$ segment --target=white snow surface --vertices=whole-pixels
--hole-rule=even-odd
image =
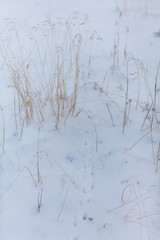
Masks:
[[[0,34],[1,48],[0,55],[12,46],[15,50],[17,46],[14,34],[10,33],[10,23],[13,22],[27,53],[28,41],[26,37],[28,29],[49,19],[54,22],[56,18],[66,19],[71,17],[73,13],[77,12],[77,20],[84,14],[88,14],[88,32],[95,31],[100,40],[94,41],[90,52],[92,61],[90,68],[90,77],[83,80],[83,87],[79,93],[76,108],[77,115],[73,117],[69,116],[65,125],[61,122],[57,126],[55,118],[46,106],[44,122],[37,119],[28,125],[25,123],[16,129],[14,107],[14,87],[8,69],[5,65],[4,55],[0,59],[0,142],[1,146],[0,151],[0,240],[133,240],[160,240],[160,192],[159,163],[160,153],[158,149],[160,141],[159,129],[160,119],[160,74],[157,69],[160,59],[160,2],[156,0],[119,0],[115,1],[103,0],[58,0],[8,0],[4,1],[0,0]],[[156,116],[153,122],[152,135],[150,131],[150,124],[154,109],[147,114],[149,108],[154,101],[155,85],[157,75],[156,104]],[[123,127],[127,81],[127,65],[129,78],[127,117],[123,134]],[[34,55],[32,60],[38,67],[31,71],[38,77],[37,69],[42,68]],[[39,157],[39,167],[41,179],[38,183],[37,168],[37,153]],[[84,60],[88,53],[87,47],[81,54]],[[16,59],[15,51],[10,60]],[[127,52],[127,64],[123,51]],[[33,84],[37,84],[35,78],[32,78]],[[116,44],[115,63],[114,65],[114,53]]]

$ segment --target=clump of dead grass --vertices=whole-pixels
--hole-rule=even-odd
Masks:
[[[60,123],[69,116],[75,117],[74,116],[77,105],[77,100],[84,83],[87,81],[90,75],[89,69],[91,64],[90,47],[92,40],[99,37],[89,33],[88,16],[75,13],[72,16],[66,19],[57,18],[54,22],[49,19],[38,25],[31,28],[27,27],[23,29],[24,34],[17,29],[16,24],[12,22],[8,32],[10,32],[10,38],[7,34],[7,39],[11,39],[5,45],[5,40],[6,36],[1,36],[2,39],[0,49],[4,64],[9,72],[9,76],[11,80],[14,91],[14,115],[16,127],[21,126],[21,133],[22,135],[24,125],[27,125],[36,120],[45,121],[47,113],[54,115],[56,124]]]

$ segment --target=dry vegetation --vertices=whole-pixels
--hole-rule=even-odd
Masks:
[[[49,18],[43,23],[33,27],[26,26],[22,29],[14,22],[7,20],[8,31],[1,33],[0,50],[3,66],[9,74],[14,92],[13,107],[14,105],[14,116],[16,128],[20,128],[20,140],[22,136],[24,126],[29,124],[34,121],[39,125],[47,119],[48,115],[52,115],[55,122],[56,128],[61,123],[65,124],[70,116],[76,118],[82,112],[86,112],[86,110],[77,108],[77,101],[81,91],[84,86],[86,87],[88,82],[93,83],[91,79],[92,49],[92,40],[102,40],[95,32],[90,33],[87,15],[81,15],[76,13],[66,19],[57,18],[53,23]],[[160,150],[159,143],[156,151],[154,141],[154,131],[159,129],[160,120],[159,119],[159,103],[157,103],[157,95],[159,91],[158,80],[160,64],[158,65],[155,80],[154,92],[150,87],[148,79],[148,69],[142,62],[127,51],[126,46],[124,46],[124,53],[122,58],[119,50],[120,38],[120,24],[122,15],[134,8],[128,1],[124,2],[124,9],[118,10],[118,19],[115,24],[115,31],[113,45],[113,51],[111,52],[110,65],[105,74],[102,85],[95,83],[101,94],[103,94],[108,98],[107,109],[113,125],[115,127],[114,118],[112,111],[112,105],[116,106],[117,110],[121,112],[122,120],[122,133],[125,133],[126,125],[131,122],[130,117],[131,105],[135,104],[135,110],[141,109],[144,113],[144,119],[141,125],[142,138],[149,134],[151,135],[151,140],[154,162],[157,172],[159,167],[159,154]],[[124,106],[122,109],[118,103],[110,96],[108,86],[105,91],[104,85],[108,85],[106,76],[116,73],[118,71],[123,80],[123,95],[119,96],[124,99]],[[92,124],[96,134],[96,151],[98,151],[98,134],[94,120],[90,113],[87,112],[86,116]],[[3,126],[3,137],[1,146],[4,152],[5,144],[5,123],[4,119],[3,108],[1,107]],[[130,85],[134,85],[136,89],[137,96],[133,98],[130,94]],[[145,87],[146,99],[142,99],[141,92],[144,92]],[[123,59],[123,66],[119,63]],[[128,28],[125,33],[128,34]],[[135,144],[129,149],[132,149]]]
[[[17,28],[15,23],[11,22],[8,23],[10,27],[8,31],[9,39],[6,45],[5,40],[8,36],[1,35],[1,44],[0,51],[5,66],[8,69],[14,90],[14,113],[16,128],[21,127],[23,132],[24,123],[27,125],[33,121],[39,119],[41,122],[45,120],[46,116],[45,112],[51,112],[55,117],[57,125],[62,121],[66,123],[67,117],[75,115],[77,102],[80,91],[84,84],[89,79],[90,73],[89,73],[91,61],[90,53],[90,49],[93,39],[99,39],[95,34],[89,34],[88,25],[88,20],[87,15],[82,15],[74,14],[66,20],[57,18],[55,22],[53,22],[48,19],[44,23],[25,30],[27,31],[24,34],[16,30]]]

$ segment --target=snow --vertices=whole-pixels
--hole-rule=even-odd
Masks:
[[[89,0],[85,1],[61,0],[20,0],[8,0],[4,2],[0,1],[0,90],[0,146],[0,240],[54,240],[129,240],[158,240],[160,236],[159,167],[160,152],[157,150],[160,142],[159,134],[160,112],[160,75],[158,71],[160,42],[160,38],[155,33],[159,31],[160,5],[158,0],[113,1],[105,0]],[[51,48],[46,50],[45,46],[50,46],[42,35],[40,31],[34,32],[36,39],[41,39],[39,53],[46,62],[46,67],[42,69],[41,59],[37,57],[37,50],[27,37],[38,23],[45,28],[44,21],[49,20],[55,22],[59,20],[65,22],[68,17],[71,22],[74,15],[79,25],[85,16],[89,15],[87,24],[73,27],[72,35],[84,29],[84,38],[94,31],[95,37],[90,46],[90,41],[81,49],[80,57],[81,70],[87,73],[81,75],[81,86],[78,96],[74,117],[66,115],[58,124],[46,100],[44,107],[44,122],[35,113],[34,120],[27,124],[24,120],[26,115],[22,109],[20,121],[16,107],[18,128],[15,124],[14,101],[14,88],[9,69],[6,64],[18,70],[22,63],[20,59],[23,54],[25,69],[29,68],[33,86],[37,89],[41,87],[40,80],[42,72],[47,79],[52,71],[49,52],[54,55]],[[61,24],[56,33],[56,37],[62,41],[59,45],[63,44],[65,26]],[[74,71],[67,75],[67,91],[71,94],[73,85],[70,81],[73,77]],[[19,47],[15,33],[15,28],[23,51],[19,52]],[[88,55],[91,59],[90,70],[87,69],[87,63]],[[127,84],[127,70],[128,72],[128,94],[126,100]],[[157,75],[156,101],[155,105],[155,85]],[[124,122],[125,108],[127,117]],[[154,115],[151,133],[151,122]],[[69,64],[62,69],[65,71]],[[39,163],[39,180],[38,177],[38,167]],[[28,105],[30,100],[28,95]]]

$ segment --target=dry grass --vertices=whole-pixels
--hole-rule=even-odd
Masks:
[[[122,15],[122,12],[120,12],[118,16],[118,20],[115,22],[115,26],[114,39],[113,51],[111,55],[112,59],[111,70],[112,68],[112,73],[113,73],[115,69],[119,69],[119,59],[120,53],[119,53],[120,37],[120,32],[119,27],[120,29],[120,23]]]
[[[8,41],[6,46],[5,43],[5,37],[1,36],[2,40],[2,44],[0,48],[1,54],[5,65],[9,71],[10,76],[14,90],[14,114],[16,127],[21,126],[21,134],[22,136],[24,124],[27,125],[36,120],[42,122],[46,119],[46,114],[51,113],[55,116],[56,125],[60,123],[69,116],[74,116],[77,105],[77,100],[81,88],[90,75],[89,71],[91,60],[89,53],[90,46],[93,39],[98,37],[93,34],[89,34],[88,25],[88,19],[87,15],[82,15],[74,14],[69,18],[64,20],[64,19],[57,18],[55,23],[48,19],[42,24],[37,25],[26,31],[24,35],[16,30],[16,25],[12,24],[12,29],[9,30],[13,41]],[[24,45],[23,42],[24,36],[26,38]]]
[[[1,196],[0,194],[0,199],[4,197],[4,196],[7,192],[18,179],[25,170],[27,170],[27,171],[30,175],[30,176],[33,181],[35,187],[37,187],[37,185],[36,180],[35,180],[33,175],[30,169],[26,166],[25,166],[13,180],[4,191],[5,192],[2,192]]]
[[[116,6],[119,11],[123,11],[124,14],[129,14],[135,16],[133,17],[144,16],[158,16],[156,15],[160,13],[155,14],[155,12],[153,10],[152,5],[154,0],[134,0],[136,1],[128,0],[123,0],[119,2],[120,1],[115,0],[115,2]]]
[[[159,141],[157,153],[156,166],[156,172],[158,172],[159,168],[160,154],[160,143]]]
[[[3,67],[5,66],[9,74],[14,91],[14,116],[16,128],[20,130],[20,140],[22,137],[24,127],[34,121],[39,125],[48,118],[49,115],[52,115],[57,127],[62,123],[65,125],[70,116],[76,118],[82,110],[78,108],[78,99],[82,88],[87,85],[88,80],[90,76],[91,60],[92,60],[90,52],[93,39],[101,40],[101,38],[94,33],[90,34],[87,15],[81,15],[76,13],[66,19],[57,18],[54,22],[49,19],[42,23],[30,28],[23,29],[23,33],[16,30],[16,24],[12,22],[10,27],[6,36],[1,35],[1,40],[0,51],[3,58]],[[112,100],[109,96],[109,90],[107,87],[107,94],[103,88],[99,89],[101,93],[106,95],[111,105],[107,103],[106,106],[113,125],[115,126],[111,108],[112,102],[123,115],[122,132],[124,134],[126,125],[130,121],[129,116],[132,102],[135,102],[136,111],[141,105],[141,92],[144,93],[144,89],[140,89],[144,86],[146,92],[148,108],[141,126],[141,130],[145,130],[150,129],[153,155],[156,160],[155,155],[153,129],[159,128],[159,122],[157,114],[159,108],[157,105],[157,85],[160,63],[158,66],[155,81],[154,96],[152,93],[148,81],[147,70],[143,63],[125,50],[124,52],[125,72],[122,76],[126,81],[123,90],[123,96],[119,96],[124,100],[124,109],[119,108],[119,103]],[[120,23],[123,11],[120,11],[118,17],[115,28],[111,68],[112,74],[115,69],[121,73],[121,58],[119,49],[120,37]],[[135,99],[131,99],[129,95],[129,83],[133,84],[136,79],[137,95]],[[91,123],[94,129],[96,137],[96,153],[98,150],[98,135],[94,119],[87,112],[87,117]],[[3,110],[1,107],[3,122],[3,142],[1,146],[4,152],[5,142],[5,126]],[[145,131],[144,135],[129,149],[131,149],[149,133]],[[37,150],[37,171],[39,170],[39,153]],[[37,172],[38,178],[38,183],[40,180],[40,174]],[[156,171],[159,163],[154,160],[156,164]]]
[[[129,76],[128,61],[128,57],[126,51],[124,53],[126,65],[126,86],[125,99],[124,114],[123,122],[123,126],[122,133],[124,133],[126,123],[127,115],[127,111],[129,103],[128,95],[129,87]]]

